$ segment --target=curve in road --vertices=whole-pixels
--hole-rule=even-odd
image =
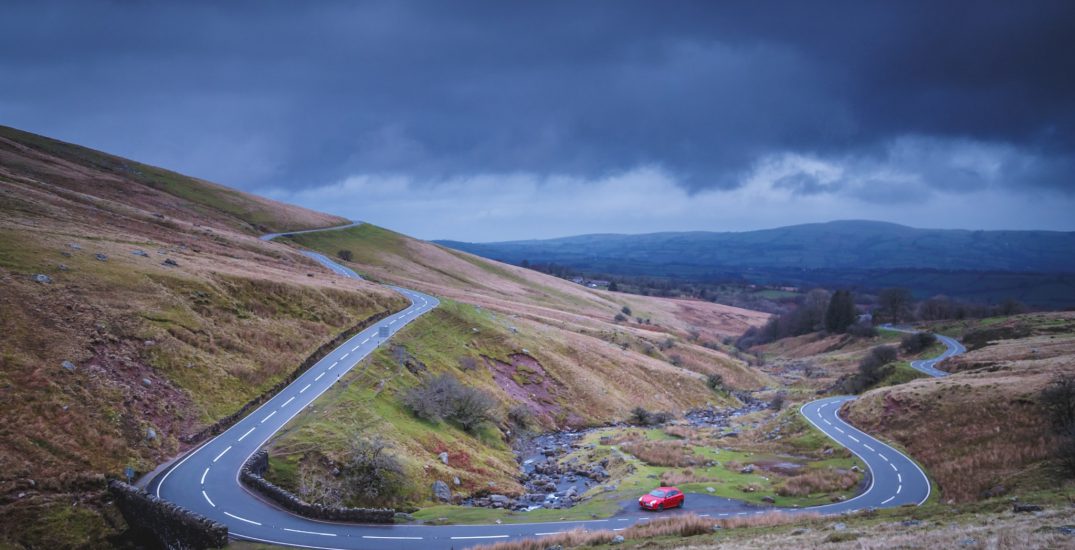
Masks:
[[[407,548],[462,548],[481,543],[552,535],[579,528],[603,528],[620,531],[633,524],[649,521],[651,514],[633,513],[597,520],[489,525],[430,526],[426,525],[366,525],[325,522],[297,516],[259,498],[243,486],[238,478],[241,466],[277,432],[393,334],[440,303],[435,297],[409,289],[391,287],[411,301],[410,305],[346,341],[260,407],[216,437],[192,451],[155,478],[147,488],[156,495],[228,526],[231,537],[275,544],[328,550],[345,549],[396,550]],[[930,495],[930,483],[924,472],[910,458],[843,421],[838,414],[840,407],[854,396],[838,396],[806,403],[799,410],[811,424],[859,457],[867,466],[871,479],[866,491],[844,502],[799,509],[777,509],[791,513],[808,512],[831,514],[856,511],[864,508],[922,504]],[[946,374],[934,368],[935,363],[963,351],[963,347],[950,338],[940,337],[948,349],[942,356],[920,362],[919,371]],[[690,511],[704,517],[742,516],[770,512],[772,508],[743,511],[708,510],[693,506]],[[302,252],[341,276],[359,278],[356,273],[319,253]],[[361,224],[357,222],[345,226],[265,235],[263,241],[288,234],[341,229]]]

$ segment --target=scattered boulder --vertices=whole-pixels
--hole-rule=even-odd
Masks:
[[[740,470],[740,473],[745,474],[750,474],[754,473],[754,466],[751,464],[749,464],[745,466]]]
[[[43,274],[36,274],[32,276],[32,280],[39,283],[44,284],[48,284],[52,283],[52,278],[47,275]]]
[[[438,480],[433,483],[432,488],[433,494],[435,499],[442,502],[451,502],[451,491],[448,485],[442,481]]]
[[[504,495],[496,494],[492,494],[489,498],[494,507],[502,507],[507,506],[511,502],[510,498]]]
[[[918,526],[923,524],[922,520],[913,519],[909,519],[901,522],[900,521],[900,525],[904,527],[913,527]]]
[[[70,267],[65,264],[61,263],[59,264],[58,265],[58,269],[61,271],[69,271]]]
[[[448,453],[446,452],[440,452],[438,456],[442,463],[446,465],[448,464]]]
[[[151,427],[147,429],[146,435],[146,439],[150,441],[152,441],[156,439],[157,438],[157,434],[154,428]]]
[[[457,476],[455,477],[453,477],[453,485],[458,486],[462,485],[461,484],[461,481],[459,477]]]
[[[1013,505],[1013,513],[1029,513],[1042,511],[1043,508],[1039,505],[1029,504],[1014,502]]]
[[[174,259],[168,258],[162,262],[162,265],[172,267],[176,267],[179,265],[178,264]]]
[[[610,542],[611,545],[617,545],[625,543],[625,539],[622,535],[618,535],[614,537],[613,538]]]
[[[70,372],[75,372],[77,368],[75,364],[68,360],[64,360],[61,364],[62,368]]]
[[[713,487],[706,487],[705,490],[709,493],[713,493],[715,492],[715,488]]]
[[[775,504],[775,499],[771,496],[764,496],[761,500],[766,503],[771,504]]]
[[[75,250],[81,250],[82,248],[79,244],[75,243],[68,243],[68,247]]]
[[[846,525],[841,522],[839,522],[832,525],[832,529],[835,531],[843,531],[846,529]]]
[[[102,253],[96,253],[95,255],[95,259],[99,261],[107,261],[108,257],[108,256]]]
[[[132,254],[142,257],[149,257],[149,254],[143,250],[137,249],[132,251]]]
[[[152,385],[152,381],[151,380],[147,378],[143,378],[141,382],[142,382],[143,385],[147,387]]]

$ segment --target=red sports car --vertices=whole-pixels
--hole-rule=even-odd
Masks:
[[[682,507],[684,503],[684,495],[677,487],[660,487],[639,498],[639,504],[642,509],[661,511],[668,508]]]

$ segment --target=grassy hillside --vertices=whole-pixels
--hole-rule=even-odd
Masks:
[[[377,285],[338,279],[285,245],[261,242],[254,236],[261,226],[279,228],[339,223],[338,218],[276,203],[94,151],[0,127],[0,338],[0,503],[0,545],[74,547],[103,546],[124,524],[101,498],[104,476],[120,477],[126,465],[144,473],[186,448],[181,439],[231,413],[286,377],[319,346],[371,316],[406,305],[400,296]]]
[[[971,351],[944,363],[942,367],[956,374],[942,379],[921,379],[867,393],[847,409],[848,417],[864,430],[880,434],[900,443],[935,477],[944,499],[959,502],[1057,486],[1065,479],[1055,462],[1055,444],[1047,416],[1040,404],[1039,395],[1057,373],[1075,374],[1075,313],[1051,313],[988,319],[937,329],[958,329]]]
[[[721,341],[767,319],[765,314],[703,302],[639,297],[589,289],[553,277],[450,250],[367,224],[345,230],[290,236],[292,243],[334,256],[351,256],[350,266],[370,279],[423,290],[445,298],[442,307],[414,323],[396,337],[397,350],[379,350],[344,386],[328,392],[323,410],[301,416],[295,429],[283,433],[272,445],[274,479],[299,491],[325,485],[308,481],[319,472],[324,483],[331,465],[345,459],[354,438],[377,437],[388,440],[393,454],[403,458],[410,475],[405,500],[412,503],[428,502],[431,482],[458,477],[462,483],[453,490],[467,495],[495,483],[498,491],[514,494],[521,490],[515,479],[518,468],[506,442],[509,427],[503,420],[511,406],[521,404],[529,410],[540,430],[622,421],[639,404],[677,414],[694,407],[738,403],[728,393],[715,393],[705,385],[705,374],[720,374],[730,388],[757,389],[769,383],[768,377],[734,356]],[[401,404],[401,396],[425,377],[449,372],[470,386],[483,389],[497,398],[500,423],[479,434],[468,434],[447,422],[431,426],[416,420]],[[436,459],[441,450],[464,457],[445,466]],[[340,428],[334,418],[356,418],[354,426]],[[306,496],[316,501],[327,496],[313,490]]]

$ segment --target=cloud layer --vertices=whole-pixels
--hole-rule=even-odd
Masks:
[[[1075,4],[1069,2],[1009,3],[905,2],[868,5],[860,2],[802,3],[494,2],[183,3],[14,4],[0,22],[0,121],[251,190],[271,190],[274,195],[371,221],[403,201],[424,205],[423,219],[397,218],[382,223],[427,237],[499,239],[497,226],[482,222],[514,210],[515,219],[542,212],[521,225],[534,236],[571,231],[646,231],[670,229],[731,229],[845,217],[871,217],[926,226],[1031,227],[1075,229],[1075,222],[1047,214],[1056,205],[1075,207],[1075,29]],[[752,212],[724,217],[726,225],[692,205],[744,196],[756,197]],[[542,220],[566,210],[585,218],[546,228]],[[977,200],[976,213],[943,214]]]

